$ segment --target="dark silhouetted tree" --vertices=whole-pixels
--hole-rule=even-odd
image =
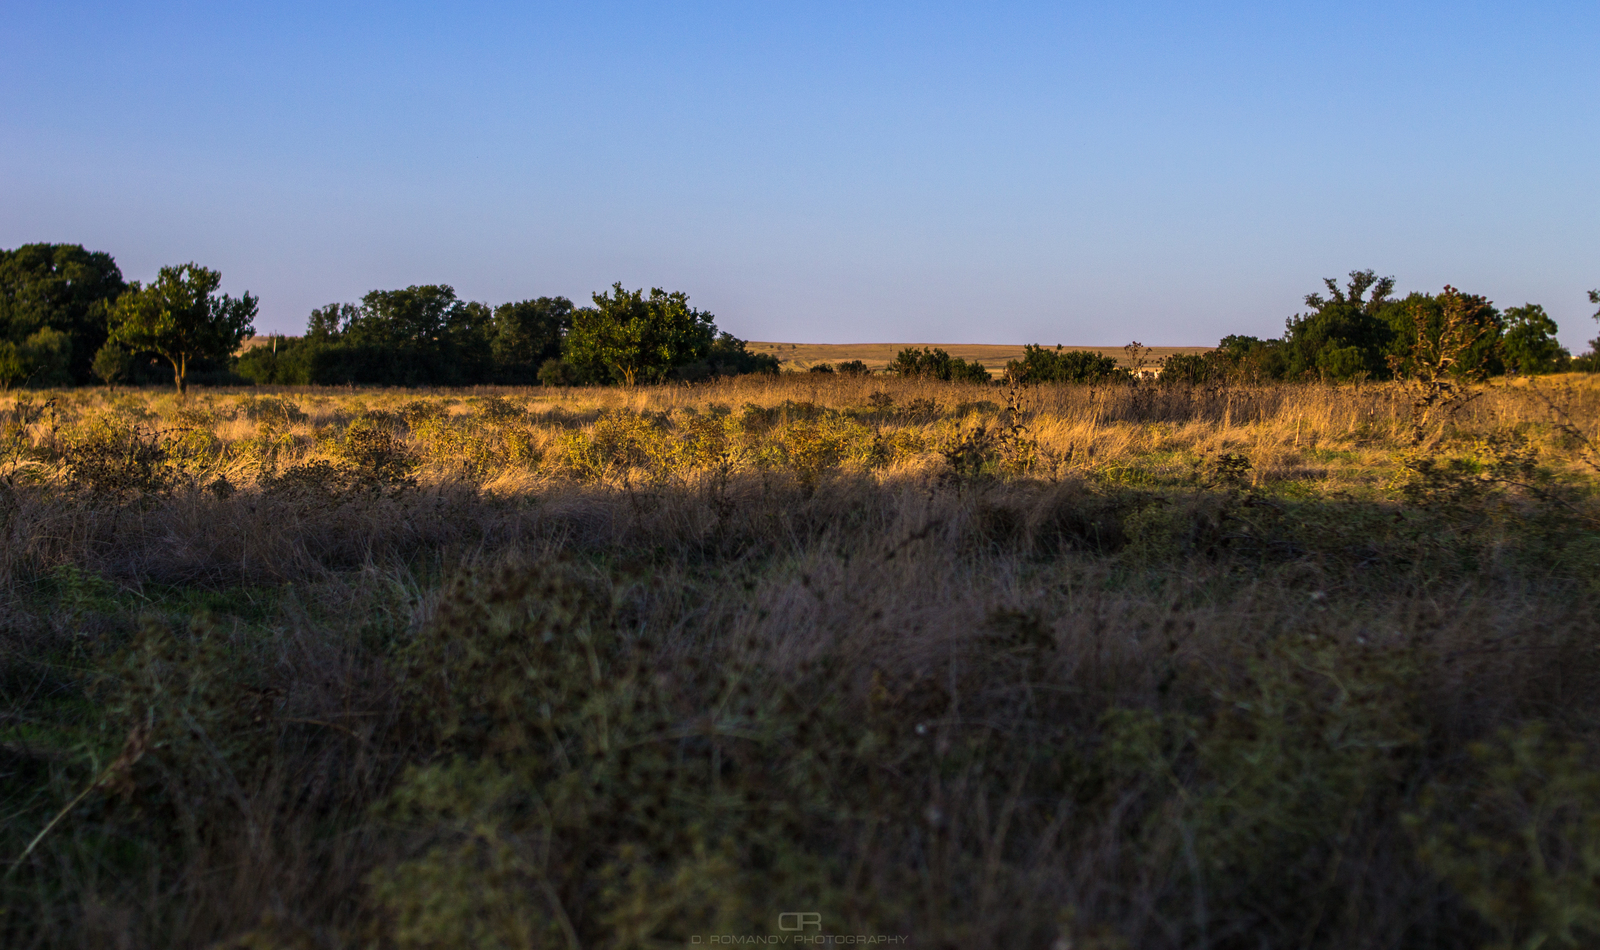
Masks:
[[[110,308],[127,287],[112,256],[104,252],[88,252],[80,245],[38,243],[0,251],[0,339],[21,346],[45,328],[67,335],[67,371],[72,382],[89,382],[93,356],[107,339]]]
[[[560,357],[563,338],[570,328],[574,306],[571,300],[564,297],[542,297],[535,299],[503,304],[493,310],[491,346],[496,381],[509,384],[535,383],[540,369],[546,361]]]

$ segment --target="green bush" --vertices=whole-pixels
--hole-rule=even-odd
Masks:
[[[108,386],[129,379],[134,371],[134,356],[118,344],[108,340],[96,353],[91,365],[91,370],[96,378]]]
[[[1131,374],[1119,367],[1115,358],[1088,351],[1065,351],[1058,345],[1054,351],[1031,344],[1024,347],[1023,360],[1009,362],[1006,367],[1006,378],[1013,383],[1026,384],[1055,383],[1093,383],[1129,379]]]
[[[991,376],[981,363],[952,357],[943,349],[909,347],[901,350],[888,368],[889,372],[903,377],[935,379],[945,381],[976,382],[991,382]]]

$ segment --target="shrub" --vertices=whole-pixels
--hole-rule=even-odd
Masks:
[[[1208,359],[1212,354],[1174,354],[1164,359],[1161,364],[1160,380],[1164,383],[1183,383],[1198,385],[1210,382],[1220,382],[1226,376],[1220,360],[1214,358]]]
[[[0,340],[0,392],[8,391],[12,386],[27,378],[27,368],[19,351],[15,344],[9,341]]]
[[[573,365],[559,358],[554,358],[545,361],[540,367],[538,375],[539,381],[543,386],[569,386],[576,385],[579,381],[579,372]]]
[[[97,498],[120,503],[153,498],[167,494],[175,484],[179,473],[169,461],[169,456],[157,433],[109,416],[100,416],[87,425],[84,430],[68,442],[64,452],[64,460],[69,490]]]
[[[417,463],[405,446],[396,437],[392,428],[379,420],[367,418],[356,420],[346,431],[340,446],[340,453],[353,467],[356,480],[359,485],[376,489],[391,489],[415,486],[414,471],[417,467]]]
[[[268,427],[285,428],[306,422],[310,417],[294,402],[282,396],[247,396],[239,405],[238,409],[248,420]]]
[[[959,358],[954,358],[942,349],[909,347],[901,350],[888,368],[889,372],[902,377],[935,379],[944,381],[987,382],[991,380],[990,374],[976,361],[968,362]]]
[[[19,348],[21,358],[27,370],[26,384],[39,388],[48,388],[72,385],[72,339],[67,333],[46,327],[29,336]]]
[[[1006,367],[1006,378],[1013,383],[1024,384],[1057,383],[1093,383],[1128,379],[1130,374],[1119,367],[1115,358],[1088,351],[1064,351],[1059,345],[1053,352],[1037,345],[1026,345],[1023,360],[1009,362]]]
[[[107,341],[96,353],[90,367],[94,376],[109,386],[127,379],[132,375],[134,367],[134,356],[115,342]]]

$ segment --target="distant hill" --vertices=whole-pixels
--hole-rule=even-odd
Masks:
[[[1008,361],[1022,359],[1022,345],[911,343],[819,344],[750,341],[747,346],[752,352],[769,353],[779,357],[781,369],[802,371],[820,363],[836,364],[859,359],[875,371],[882,371],[905,347],[926,347],[943,349],[953,357],[979,362],[998,377]],[[1203,353],[1215,348],[1203,346],[1158,346],[1147,348],[1146,362],[1153,365],[1169,355]],[[1085,350],[1115,357],[1121,365],[1127,363],[1123,346],[1065,346],[1064,350]],[[243,341],[236,355],[258,346],[270,344],[275,335],[256,335]],[[283,339],[298,339],[298,337],[279,337]]]
[[[805,370],[820,363],[836,364],[852,360],[861,360],[874,370],[883,370],[905,347],[926,347],[943,349],[953,357],[979,362],[997,376],[1008,361],[1021,359],[1024,346],[969,344],[910,343],[826,344],[764,342],[748,342],[748,350],[778,356],[783,370]],[[1165,346],[1147,348],[1146,360],[1152,364],[1170,355],[1204,353],[1215,348],[1203,346]],[[1120,363],[1126,363],[1124,347],[1078,346],[1066,345],[1065,350],[1083,350],[1116,357]]]

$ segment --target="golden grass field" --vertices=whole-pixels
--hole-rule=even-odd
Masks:
[[[215,391],[184,399],[163,390],[85,391],[10,397],[13,419],[31,405],[31,424],[11,435],[44,450],[20,451],[11,460],[11,479],[43,486],[71,481],[71,468],[58,455],[67,447],[144,432],[165,452],[168,473],[200,487],[220,477],[236,488],[256,487],[301,465],[320,464],[351,470],[349,432],[378,431],[387,449],[405,457],[409,479],[443,488],[466,480],[490,493],[526,492],[565,482],[628,484],[695,481],[705,474],[707,445],[718,447],[718,468],[728,473],[799,472],[812,482],[834,476],[935,477],[950,465],[948,452],[979,432],[992,441],[1018,419],[1026,419],[1026,450],[990,444],[990,470],[1006,452],[1025,452],[1009,475],[1105,480],[1133,464],[1152,485],[1182,486],[1209,457],[1232,452],[1249,456],[1252,487],[1275,486],[1296,492],[1375,491],[1394,480],[1407,429],[1408,394],[1396,385],[1234,387],[1227,389],[1050,386],[1018,389],[875,377],[852,380],[802,374],[695,386],[445,391],[317,389]],[[1586,406],[1599,395],[1587,376],[1532,387],[1524,380],[1488,387],[1457,419],[1481,426],[1548,429],[1552,399]],[[1538,447],[1542,463],[1574,477],[1586,471],[1583,450],[1547,433]]]
[[[779,358],[781,369],[803,371],[822,363],[836,364],[858,359],[874,371],[882,371],[902,349],[909,347],[941,348],[952,356],[970,362],[979,362],[998,379],[1008,361],[1022,359],[1024,346],[976,344],[817,344],[769,342],[749,342],[748,347],[752,352],[769,353]],[[1152,366],[1169,355],[1204,353],[1215,347],[1162,346],[1143,348],[1147,364]],[[1114,357],[1128,369],[1128,354],[1124,346],[1066,346],[1072,350],[1084,350]]]
[[[1600,943],[1600,454],[1600,384],[1583,374],[1487,385],[1428,410],[1405,383],[1190,387],[1152,383],[1028,388],[791,374],[634,389],[228,389],[14,392],[0,395],[0,808],[0,945],[19,948],[668,947],[785,936],[781,913],[818,913],[825,931],[946,948],[1579,947]]]

